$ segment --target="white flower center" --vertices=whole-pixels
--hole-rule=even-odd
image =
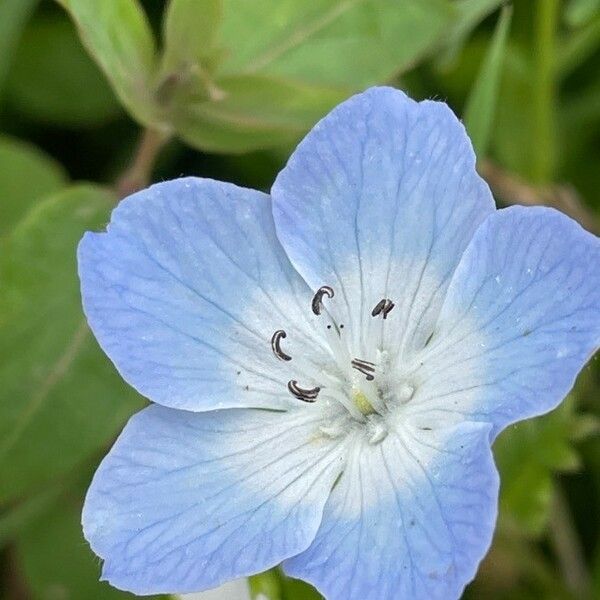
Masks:
[[[282,347],[281,341],[287,337],[286,331],[279,330],[274,333],[271,342],[273,352],[278,359],[296,364],[300,372],[310,377],[312,382],[309,386],[295,379],[288,382],[288,392],[299,400],[310,403],[318,401],[325,403],[325,419],[319,430],[323,435],[333,438],[341,437],[358,428],[362,430],[371,444],[378,444],[388,435],[388,416],[391,409],[411,400],[415,391],[414,384],[410,381],[401,379],[395,374],[389,352],[380,346],[382,336],[377,339],[367,339],[367,357],[353,356],[348,344],[346,326],[335,318],[334,312],[324,301],[334,298],[334,290],[328,286],[322,286],[313,297],[311,308],[314,314],[322,318],[332,361],[316,370],[314,364],[299,357],[290,357]],[[381,319],[383,328],[395,305],[391,299],[383,298],[371,311],[371,318]]]

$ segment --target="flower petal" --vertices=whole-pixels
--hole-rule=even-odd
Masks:
[[[296,402],[285,389],[289,379],[303,379],[296,363],[277,360],[271,349],[271,337],[278,328],[288,332],[283,349],[292,356],[310,353],[309,357],[323,364],[319,353],[325,346],[312,327],[311,290],[291,266],[275,235],[270,199],[265,194],[214,181],[188,178],[157,184],[124,200],[114,211],[106,233],[87,233],[79,246],[79,265],[85,314],[97,338],[124,378],[144,395],[163,405],[191,410],[251,406],[279,408]]]
[[[300,144],[277,179],[272,190],[274,216],[278,235],[293,264],[314,289],[326,284],[337,292],[336,311],[353,336],[353,347],[356,353],[373,350],[373,335],[382,336],[402,353],[422,347],[431,332],[443,300],[446,287],[462,253],[477,227],[495,209],[488,186],[475,172],[475,158],[464,128],[446,104],[430,101],[414,102],[401,92],[390,88],[373,88],[339,105],[315,127]],[[390,298],[396,305],[382,334],[381,323],[371,317],[371,311],[382,298]]]
[[[282,413],[249,409],[235,409],[198,413],[170,409],[154,405],[135,415],[97,471],[87,495],[83,515],[84,532],[94,551],[104,560],[103,577],[116,587],[140,594],[196,591],[216,586],[227,580],[264,570],[305,549],[313,539],[321,519],[323,507],[332,486],[342,467],[341,447],[316,434],[321,415],[317,406]]]
[[[489,446],[489,424],[467,423],[446,430],[424,431],[401,427],[378,445],[363,444],[356,449],[325,507],[322,524],[312,545],[303,553],[284,562],[285,573],[312,582],[330,600],[388,600],[400,598],[415,600],[449,600],[459,597],[465,585],[474,577],[478,564],[491,542],[497,511],[498,477]]]
[[[513,207],[497,212],[481,226],[464,255],[451,283],[434,336],[422,357],[416,394],[406,408],[433,427],[434,419],[444,423],[466,419],[488,421],[494,423],[494,435],[510,423],[547,412],[556,406],[570,390],[578,373],[600,344],[600,240],[582,229],[575,221],[552,209]]]

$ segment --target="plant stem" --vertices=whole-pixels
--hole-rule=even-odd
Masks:
[[[558,21],[560,0],[537,0],[535,12],[532,85],[533,120],[532,127],[532,153],[531,176],[533,181],[537,183],[546,183],[552,179],[556,156],[556,121],[554,112],[556,99],[555,62],[555,37]]]
[[[143,133],[132,161],[130,165],[124,173],[120,176],[115,185],[119,198],[125,197],[147,186],[150,181],[154,165],[161,150],[170,138],[169,134],[161,131],[150,129],[146,129]]]

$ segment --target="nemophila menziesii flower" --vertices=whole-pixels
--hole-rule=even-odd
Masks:
[[[120,202],[105,233],[86,233],[78,251],[85,312],[98,341],[126,380],[155,403],[133,417],[97,471],[87,495],[83,515],[84,533],[103,565],[103,577],[117,587],[139,593],[196,591],[282,563],[285,573],[312,583],[328,598],[337,600],[458,598],[491,543],[496,518],[499,481],[489,444],[510,423],[549,411],[561,401],[600,340],[600,243],[572,220],[552,209],[515,207],[496,211],[489,189],[476,172],[474,154],[463,127],[445,103],[427,101],[416,103],[392,88],[373,88],[343,103],[315,126],[294,152],[268,195],[212,180],[187,178],[157,184]]]

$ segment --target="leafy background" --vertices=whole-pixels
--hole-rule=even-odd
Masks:
[[[297,140],[334,104],[371,84],[388,82],[416,96],[446,99],[466,123],[478,151],[480,171],[490,184],[499,203],[545,204],[558,207],[598,234],[600,201],[600,0],[400,0],[57,0],[0,0],[0,597],[12,599],[115,599],[129,596],[98,582],[99,566],[81,536],[79,518],[83,494],[97,463],[129,416],[146,402],[122,382],[93,339],[81,313],[74,250],[84,230],[102,228],[118,198],[152,181],[193,173],[267,190]],[[500,519],[493,547],[464,598],[587,599],[600,598],[600,403],[600,369],[593,359],[566,402],[550,415],[509,428],[494,448],[502,478]],[[309,586],[286,579],[276,570],[250,579],[251,593],[283,600],[319,598]]]

